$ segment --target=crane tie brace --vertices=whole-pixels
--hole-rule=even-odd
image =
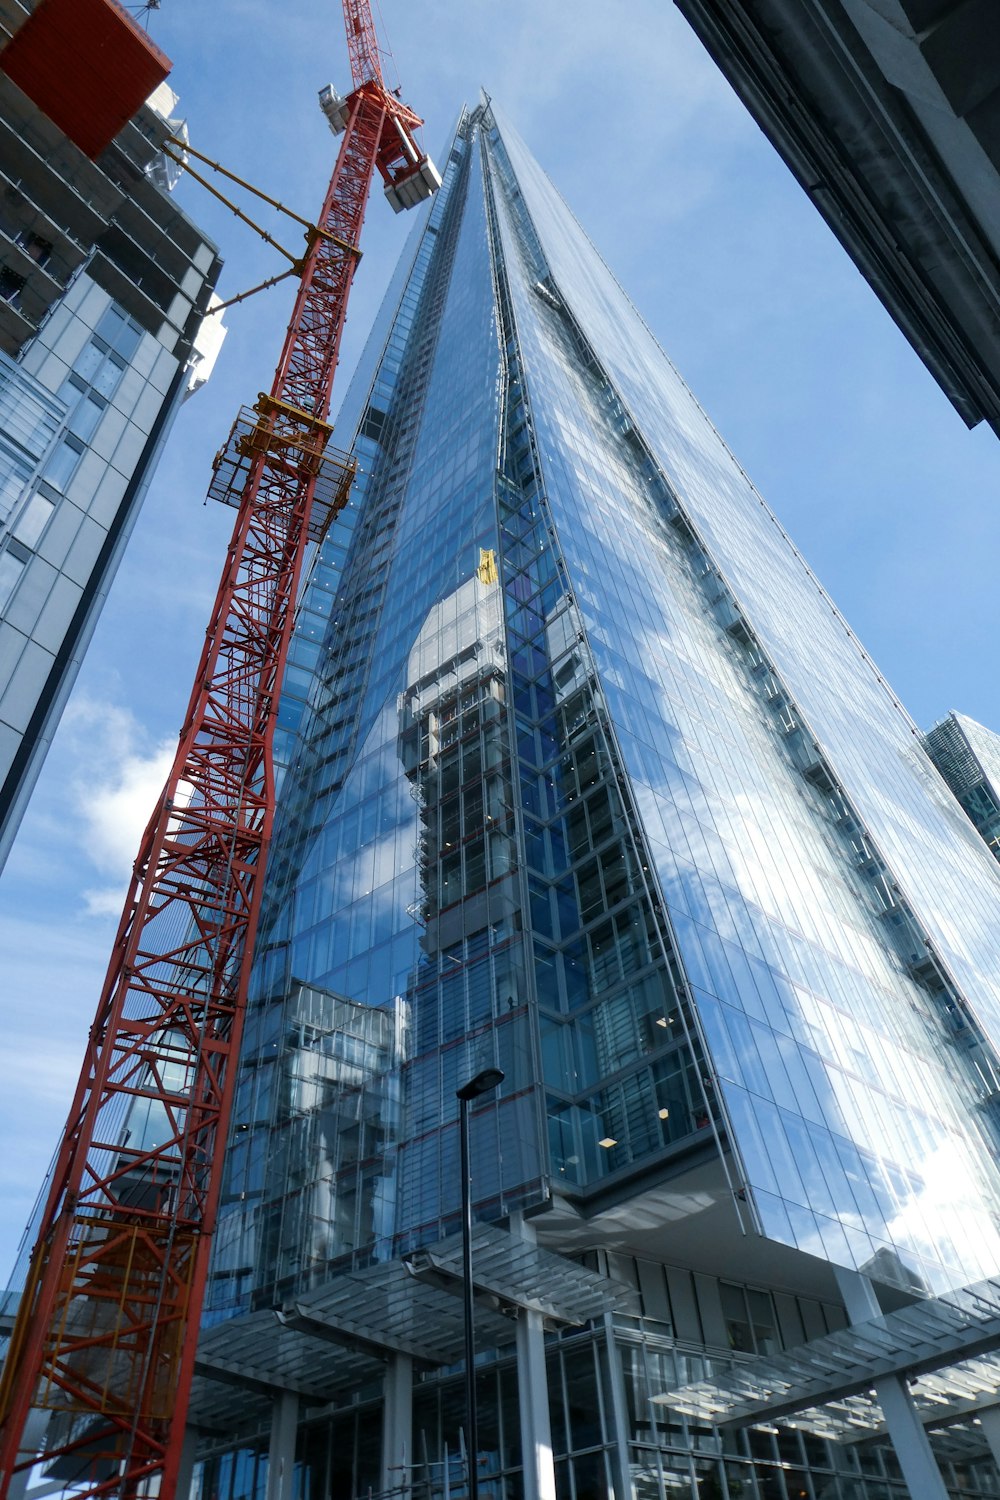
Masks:
[[[413,139],[421,120],[385,86],[369,0],[343,0],[353,86],[345,100],[326,88],[320,99],[332,127],[343,139],[326,197],[300,262],[298,293],[270,392],[240,418],[216,465],[215,484],[240,504],[170,776],[144,833],[79,1080],[57,1156],[0,1386],[0,1500],[7,1500],[12,1478],[38,1463],[77,1462],[74,1495],[135,1497],[152,1489],[172,1500],[176,1489],[251,963],[274,806],[273,731],[318,480],[326,482],[328,518],[347,502],[353,470],[329,451],[329,401],[372,176],[377,169],[396,211],[429,196],[441,180]],[[130,1138],[126,1125],[133,1105],[160,1111],[156,1144]],[[49,1413],[42,1445],[24,1432],[32,1408]]]
[[[295,274],[302,275],[307,256],[312,251],[316,236],[325,236],[340,249],[361,259],[362,252],[359,246],[341,240],[326,229],[306,219],[270,195],[193,147],[188,141],[172,136],[165,141],[163,152],[206,190],[290,262],[288,270],[224,301],[215,303],[211,310],[213,315],[241,302],[257,292],[268,289]],[[283,246],[267,231],[190,164],[189,156],[194,157],[304,227],[307,247],[306,255],[297,257]]]

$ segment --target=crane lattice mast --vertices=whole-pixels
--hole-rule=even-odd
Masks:
[[[240,416],[218,461],[213,489],[239,507],[171,773],[142,839],[78,1084],[60,1147],[0,1385],[0,1500],[6,1500],[14,1475],[56,1461],[76,1496],[174,1494],[195,1358],[269,837],[274,816],[273,733],[306,545],[348,498],[354,468],[330,448],[329,403],[365,210],[375,169],[395,210],[427,198],[441,181],[413,137],[422,120],[385,87],[369,0],[343,0],[353,85],[345,99],[329,87],[321,92],[322,109],[343,140],[319,219],[308,235],[295,305],[270,391]],[[27,1421],[33,1409],[48,1414],[41,1443]],[[158,1125],[152,1132],[127,1127],[144,1109]]]

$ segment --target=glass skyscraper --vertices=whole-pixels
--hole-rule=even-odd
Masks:
[[[996,1046],[1000,1041],[1000,870],[926,755],[920,734],[514,131],[488,102],[460,117],[440,191],[414,232],[336,426],[361,463],[354,499],[322,544],[304,596],[282,702],[280,809],[255,969],[194,1414],[202,1435],[202,1496],[274,1495],[464,1494],[465,1468],[455,1245],[460,1205],[456,1088],[484,1066],[500,1066],[506,1081],[471,1117],[482,1359],[479,1481],[494,1497],[848,1497],[871,1500],[906,1494],[892,1444],[831,1442],[814,1427],[759,1427],[722,1436],[653,1398],[688,1382],[797,1347],[859,1319],[857,1287],[887,1313],[1000,1271]],[[950,1429],[936,1456],[950,1493],[1000,1494],[996,1468],[972,1431]]]
[[[967,716],[953,712],[936,724],[925,737],[926,748],[942,775],[996,857],[1000,859],[1000,736]]]

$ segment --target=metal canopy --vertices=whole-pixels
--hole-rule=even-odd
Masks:
[[[266,1413],[268,1398],[280,1390],[293,1390],[306,1400],[325,1403],[380,1377],[391,1354],[407,1354],[426,1366],[456,1364],[463,1358],[463,1333],[461,1236],[455,1236],[391,1262],[333,1271],[329,1282],[283,1308],[246,1314],[205,1330],[200,1338],[191,1423],[206,1429],[259,1422]],[[537,1312],[553,1323],[578,1326],[609,1311],[635,1315],[639,1309],[635,1290],[497,1227],[480,1225],[473,1230],[477,1336],[483,1347],[509,1344],[514,1340],[516,1318],[526,1309]]]
[[[536,1311],[555,1323],[581,1325],[610,1310],[634,1316],[640,1312],[637,1293],[631,1287],[601,1275],[536,1244],[487,1225],[473,1229],[474,1281],[479,1296],[494,1297],[513,1308]],[[455,1236],[405,1258],[410,1274],[420,1279],[431,1270],[454,1283],[462,1282],[462,1260],[461,1237]],[[460,1295],[460,1287],[452,1286],[452,1295]]]
[[[892,1375],[906,1377],[921,1419],[928,1425],[967,1420],[979,1407],[998,1403],[1000,1390],[1000,1276],[929,1299],[809,1342],[775,1357],[760,1357],[740,1363],[719,1380],[698,1382],[652,1398],[700,1421],[726,1428],[796,1417],[795,1425],[836,1440],[868,1438],[883,1428],[884,1418],[871,1390],[876,1379]]]

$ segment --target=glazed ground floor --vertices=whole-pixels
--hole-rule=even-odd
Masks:
[[[656,1397],[681,1385],[721,1373],[734,1362],[785,1345],[796,1323],[836,1322],[840,1310],[800,1298],[787,1298],[711,1278],[690,1278],[688,1310],[725,1333],[728,1349],[676,1336],[685,1285],[664,1279],[659,1291],[669,1297],[671,1321],[612,1315],[583,1327],[547,1332],[540,1317],[522,1314],[511,1326],[511,1343],[481,1354],[477,1369],[479,1436],[477,1463],[482,1500],[907,1500],[908,1490],[893,1445],[885,1436],[833,1443],[800,1426],[785,1423],[721,1434],[688,1420]],[[202,1434],[191,1480],[193,1500],[355,1500],[383,1496],[401,1500],[463,1500],[467,1492],[465,1443],[465,1386],[461,1367],[426,1371],[409,1357],[393,1356],[382,1378],[354,1391],[349,1402],[321,1408],[286,1391],[273,1398],[270,1422],[235,1449],[220,1432]],[[977,1453],[968,1428],[932,1434],[933,1455],[950,1496],[1000,1496],[1000,1475],[984,1448]],[[658,1294],[647,1267],[647,1305]]]

